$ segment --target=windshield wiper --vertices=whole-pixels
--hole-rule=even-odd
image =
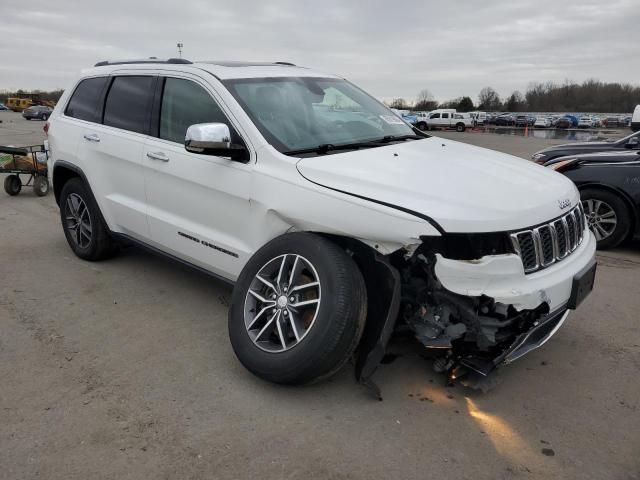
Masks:
[[[360,142],[358,143],[352,143],[335,145],[333,144],[322,144],[317,146],[304,149],[286,151],[282,153],[289,155],[294,155],[310,153],[325,154],[331,151],[348,150],[356,150],[362,148],[370,148],[375,147],[374,143],[367,142],[365,143]]]
[[[316,153],[322,155],[326,154],[331,151],[350,150],[356,150],[362,148],[373,148],[377,146],[395,141],[402,141],[410,139],[414,139],[416,140],[425,138],[415,135],[407,135],[397,136],[389,135],[378,139],[370,140],[363,142],[358,142],[334,145],[328,143],[308,148],[282,152],[287,155],[295,155],[311,153]]]
[[[417,140],[425,138],[417,135],[411,134],[407,135],[405,135],[397,136],[391,135],[385,136],[381,139],[375,140],[372,142],[381,143],[389,143],[393,141],[402,141],[411,139],[413,140]]]

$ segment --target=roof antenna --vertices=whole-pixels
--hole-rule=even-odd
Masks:
[[[178,50],[179,54],[179,58],[182,58],[182,50],[183,46],[184,46],[182,42],[178,42],[177,45]]]

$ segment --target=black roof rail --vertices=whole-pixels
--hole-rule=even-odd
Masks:
[[[151,57],[144,59],[130,60],[108,61],[109,60],[97,62],[94,67],[106,66],[110,65],[133,64],[192,64],[193,62],[183,58],[171,58],[164,60],[159,59],[156,57]]]
[[[292,66],[296,66],[296,65],[290,62],[278,61],[277,61],[273,63],[279,65]]]

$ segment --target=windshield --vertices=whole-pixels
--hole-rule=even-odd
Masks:
[[[282,77],[278,78],[257,78],[228,80],[224,83],[269,143],[283,153],[313,148],[323,145],[337,146],[386,138],[416,135],[412,128],[385,106],[347,81],[334,78]]]

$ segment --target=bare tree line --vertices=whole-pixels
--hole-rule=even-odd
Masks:
[[[525,111],[550,112],[589,112],[630,113],[640,102],[640,86],[615,82],[609,83],[591,79],[580,83],[566,81],[562,84],[550,82],[542,83],[531,83],[524,94],[517,90],[505,98],[501,98],[493,87],[485,87],[479,92],[477,105],[473,102],[469,96],[465,96],[439,103],[434,98],[428,89],[420,90],[415,102],[412,106],[404,98],[395,98],[390,103],[391,108],[408,109],[419,111],[428,111],[437,108],[455,108],[461,111],[470,111],[476,109],[486,111],[508,111],[512,112]]]

